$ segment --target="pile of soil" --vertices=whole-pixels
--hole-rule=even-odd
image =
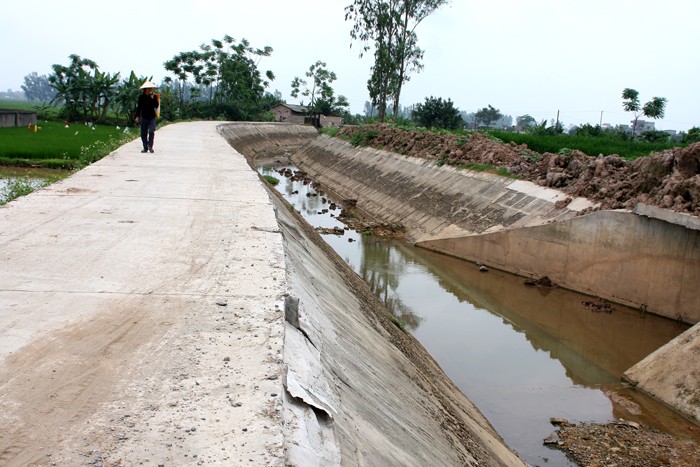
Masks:
[[[443,162],[452,165],[467,164],[486,164],[498,169],[506,169],[510,174],[546,187],[555,188],[574,197],[585,197],[599,204],[599,209],[633,209],[638,202],[658,207],[700,216],[700,142],[686,147],[679,147],[632,160],[627,160],[617,155],[593,157],[576,150],[561,154],[546,153],[540,154],[531,150],[525,145],[495,141],[484,134],[475,132],[467,136],[461,136],[395,128],[387,125],[371,125],[360,127],[345,126],[337,135],[351,140],[358,132],[370,132],[377,135],[368,141],[370,146],[401,154]]]

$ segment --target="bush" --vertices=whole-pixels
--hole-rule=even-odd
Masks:
[[[687,133],[683,133],[682,136],[682,142],[686,144],[690,144],[696,142],[700,142],[700,128],[698,127],[694,127],[690,129],[689,129]]]
[[[273,176],[269,175],[264,175],[264,177],[263,177],[270,185],[275,186],[278,184],[279,184],[280,180],[277,178]]]
[[[350,143],[354,146],[369,146],[371,141],[379,136],[380,132],[378,129],[364,129],[358,131],[354,133],[350,139]]]

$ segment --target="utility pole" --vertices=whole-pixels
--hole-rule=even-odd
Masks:
[[[560,112],[558,109],[557,114],[555,126],[555,130],[558,129],[559,125],[558,126],[559,120],[559,112]]]
[[[600,121],[599,125],[602,129],[602,123],[603,111],[601,111],[600,114]]]

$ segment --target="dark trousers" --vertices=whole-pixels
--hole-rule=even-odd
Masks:
[[[140,120],[141,138],[143,145],[144,150],[152,149],[154,141],[154,135],[156,127],[156,119],[151,119],[141,118]]]

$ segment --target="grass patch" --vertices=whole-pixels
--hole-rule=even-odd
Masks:
[[[269,175],[264,175],[263,177],[270,185],[275,186],[278,184],[279,184],[280,180],[277,178],[273,176]]]
[[[390,315],[389,318],[393,324],[397,326],[400,329],[405,331],[406,325],[400,319],[393,315]]]
[[[489,164],[467,163],[461,163],[456,166],[461,169],[467,169],[479,172],[484,172],[493,173],[502,176],[510,178],[518,179],[519,177],[510,173],[506,168],[497,168]]]
[[[587,155],[595,157],[601,154],[605,156],[615,154],[628,159],[634,159],[638,157],[647,156],[653,152],[658,152],[682,145],[671,142],[658,142],[654,143],[637,140],[623,140],[615,135],[589,136],[569,135],[565,134],[555,135],[538,135],[523,133],[517,133],[489,130],[487,134],[505,142],[513,142],[517,144],[526,144],[528,148],[539,153],[547,152],[556,154],[563,150],[569,152],[574,149],[581,151]]]
[[[139,134],[137,129],[124,129],[109,125],[94,125],[74,124],[67,128],[63,122],[42,121],[38,125],[37,131],[29,130],[25,127],[0,128],[0,165],[13,166],[57,168],[69,169],[83,167],[103,157],[120,146],[136,138]]]
[[[350,143],[354,146],[369,146],[372,140],[376,139],[379,135],[380,131],[376,129],[364,129],[354,133],[350,139]]]
[[[336,137],[339,131],[340,131],[340,127],[322,127],[320,131],[321,133],[330,137]]]

